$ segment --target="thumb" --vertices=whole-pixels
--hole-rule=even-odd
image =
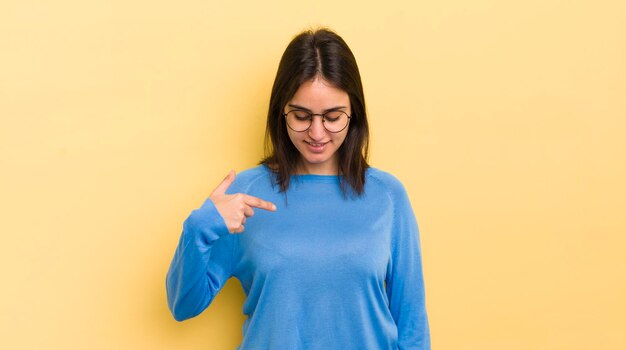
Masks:
[[[234,181],[236,176],[235,170],[231,170],[221,183],[215,188],[211,194],[211,195],[218,194],[224,194],[229,187]]]

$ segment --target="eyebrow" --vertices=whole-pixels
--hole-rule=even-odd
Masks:
[[[312,112],[311,110],[302,106],[297,105],[293,104],[288,104],[288,106],[296,109],[303,110],[308,112]],[[348,108],[345,106],[337,106],[325,110],[322,112],[326,113],[326,112],[338,110]]]

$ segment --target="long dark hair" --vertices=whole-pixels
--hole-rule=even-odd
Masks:
[[[307,30],[294,37],[287,47],[281,59],[273,86],[270,99],[265,136],[265,157],[260,163],[268,166],[276,175],[276,181],[283,193],[288,189],[291,175],[296,174],[300,154],[289,138],[285,121],[282,116],[284,107],[291,100],[302,83],[312,80],[318,76],[349,94],[352,115],[345,140],[338,150],[340,183],[342,191],[347,195],[348,185],[357,196],[363,193],[365,182],[365,174],[367,166],[369,132],[362,83],[355,57],[343,39],[331,30],[323,28],[315,30]]]

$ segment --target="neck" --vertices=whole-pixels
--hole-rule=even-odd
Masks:
[[[327,164],[307,164],[301,161],[297,168],[297,173],[300,174],[323,175],[338,175],[338,165],[336,160],[331,162],[327,162]]]

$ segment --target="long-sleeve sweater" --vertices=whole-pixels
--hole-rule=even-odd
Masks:
[[[341,192],[339,176],[330,175],[293,175],[287,192],[280,192],[270,169],[263,165],[241,172],[226,193],[247,193],[276,204],[277,210],[273,212],[256,209],[254,215],[246,220],[244,233],[231,235],[212,201],[208,199],[185,220],[181,237],[166,278],[168,303],[175,319],[181,321],[195,316],[204,311],[230,277],[237,277],[246,295],[242,311],[247,317],[243,326],[243,339],[239,349],[306,349],[341,350],[430,349],[430,335],[426,308],[419,233],[414,213],[403,185],[392,175],[374,168],[367,168],[364,193],[360,196]]]

